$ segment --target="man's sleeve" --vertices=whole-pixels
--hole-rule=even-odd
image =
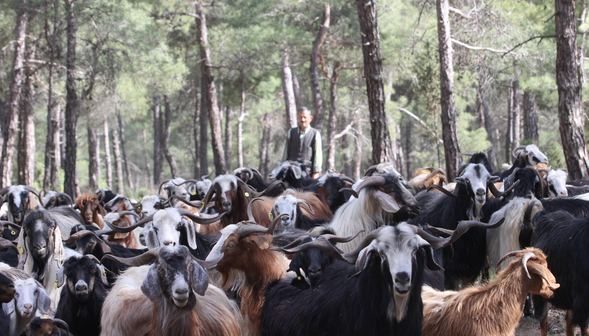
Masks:
[[[314,159],[312,171],[313,173],[317,173],[322,172],[323,159],[322,144],[321,134],[317,130],[314,143]]]
[[[288,150],[290,138],[291,129],[288,129],[287,134],[286,142],[285,143],[283,155],[282,162],[286,161],[288,157]]]

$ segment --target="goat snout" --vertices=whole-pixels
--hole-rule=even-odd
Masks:
[[[182,287],[180,288],[176,288],[174,293],[178,296],[184,296],[188,294],[188,288],[186,287]]]
[[[407,293],[409,291],[410,287],[410,283],[411,279],[409,274],[406,272],[398,272],[400,273],[396,273],[394,278],[395,284],[395,289],[398,293],[403,294]]]
[[[171,240],[167,240],[162,243],[166,246],[175,246],[176,244],[177,243]]]
[[[227,201],[223,201],[222,204],[223,210],[227,210],[226,211],[231,209],[231,202]]]
[[[88,292],[88,285],[85,281],[79,280],[75,285],[75,291],[78,293],[84,293]]]
[[[486,190],[482,188],[480,188],[476,190],[476,195],[478,196],[482,196],[486,195]]]

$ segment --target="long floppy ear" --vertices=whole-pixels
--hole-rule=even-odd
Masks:
[[[152,265],[149,270],[147,275],[142,284],[141,289],[144,294],[152,301],[160,300],[159,299],[162,295],[162,294],[158,277],[157,273],[157,269],[155,265]]]
[[[196,261],[191,261],[191,280],[193,292],[198,295],[203,296],[208,288],[208,274],[206,270]]]
[[[442,266],[438,264],[434,257],[433,250],[432,246],[424,239],[419,236],[417,236],[419,248],[423,250],[425,254],[425,259],[427,267],[431,270],[443,270]]]
[[[180,225],[182,227],[186,230],[187,240],[188,244],[191,249],[195,250],[197,249],[196,236],[196,229],[194,223],[190,220],[186,218],[182,218]]]
[[[367,267],[373,252],[375,252],[375,246],[373,242],[371,242],[368,246],[361,250],[355,263],[356,270],[357,272],[356,273],[352,275],[352,277],[358,275]]]
[[[62,286],[64,286],[63,285],[65,281],[64,270],[64,266],[62,265],[57,265],[58,268],[56,274],[56,284],[58,288]]]
[[[9,316],[15,312],[15,301],[14,299],[6,303],[2,303],[1,306],[3,311]]]
[[[42,314],[46,314],[50,312],[51,306],[51,300],[49,296],[47,294],[44,288],[39,284],[38,285],[37,310],[38,308]]]
[[[149,248],[154,248],[159,247],[159,241],[157,237],[157,235],[152,227],[150,227],[143,231],[145,232],[146,230],[146,235],[144,235],[146,240],[147,246]]]
[[[395,199],[395,198],[381,191],[376,191],[374,195],[377,199],[381,205],[382,209],[386,212],[391,213],[395,213],[399,211],[401,207],[401,206]]]

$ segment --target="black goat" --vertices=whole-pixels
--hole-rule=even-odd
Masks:
[[[416,234],[414,227],[402,222],[395,227],[385,226],[370,233],[356,251],[350,255],[351,261],[355,261],[356,267],[343,262],[336,262],[323,270],[320,285],[314,289],[300,289],[291,285],[290,280],[280,280],[270,285],[266,291],[265,300],[262,315],[262,335],[421,335],[422,310],[421,289],[425,264],[434,269],[438,267],[432,258],[431,246]]]
[[[572,319],[566,321],[573,324],[567,326],[567,330],[573,330],[575,325],[580,326],[582,334],[587,329],[589,316],[589,264],[587,257],[589,250],[587,243],[589,239],[589,219],[585,218],[578,219],[563,210],[550,213],[541,212],[534,219],[534,231],[532,239],[533,245],[543,250],[547,257],[548,267],[561,287],[555,291],[553,298],[547,300],[555,307],[562,309],[572,310]],[[546,335],[547,322],[546,324],[547,313],[546,300],[539,297],[534,297],[536,316],[542,320],[541,326],[543,330],[542,335]]]
[[[16,246],[10,241],[4,238],[0,238],[0,262],[3,262],[11,266],[16,268],[18,265],[18,252]]]
[[[548,163],[548,159],[545,154],[541,152],[537,146],[531,143],[530,145],[518,147],[511,153],[515,159],[511,167],[500,174],[502,180],[512,174],[515,169],[520,168],[530,167],[534,166],[539,163]]]
[[[8,205],[8,220],[20,225],[27,213],[36,208],[43,203],[38,193],[30,187],[23,185],[14,185],[12,186],[6,187],[0,190],[0,196],[2,199],[2,203],[6,202]],[[29,195],[31,193],[37,197],[38,201],[30,198]]]
[[[12,301],[14,297],[15,293],[15,289],[13,280],[3,274],[0,273],[0,334],[5,335],[9,335],[10,319],[8,314],[1,308],[1,303],[6,303]]]
[[[309,176],[305,170],[305,167],[298,162],[294,161],[283,161],[281,165],[274,169],[271,173],[272,177],[277,180],[281,180],[286,183],[287,183],[290,188],[302,188],[311,184],[315,181]]]
[[[241,179],[257,191],[260,192],[264,191],[268,186],[268,182],[267,184],[259,171],[253,168],[242,167],[236,169],[233,171],[234,175]]]
[[[102,306],[107,295],[107,283],[104,271],[95,257],[84,256],[80,257],[71,257],[63,264],[63,272],[67,278],[64,290],[62,290],[60,299],[55,316],[65,321],[69,326],[72,333],[78,335],[93,335],[98,336],[100,333],[100,323]]]
[[[305,191],[314,191],[322,201],[327,204],[332,212],[333,213],[351,197],[353,193],[350,189],[354,182],[352,179],[344,175],[332,174],[325,174],[319,178],[316,182],[302,189]]]
[[[29,336],[73,336],[69,331],[69,326],[63,320],[47,318],[35,317],[30,323],[26,335]]]

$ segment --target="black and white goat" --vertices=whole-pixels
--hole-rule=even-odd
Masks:
[[[221,225],[225,226],[248,219],[247,209],[249,201],[259,194],[243,181],[235,176],[230,174],[224,174],[216,177],[213,182],[211,187],[201,202],[207,205],[209,201],[214,200],[214,208],[220,213],[226,212],[225,216],[221,219]]]
[[[524,146],[520,146],[513,150],[512,154],[515,159],[511,167],[499,175],[503,180],[513,173],[513,171],[517,168],[533,167],[540,163],[548,164],[548,159],[546,155],[534,144]]]
[[[2,200],[2,204],[6,202],[8,207],[7,216],[7,220],[17,224],[21,224],[26,214],[34,209],[38,208],[42,204],[42,200],[38,193],[33,188],[23,185],[11,185],[13,186],[6,187],[0,190],[0,196]],[[30,197],[30,194],[36,195],[36,199]]]
[[[8,303],[4,303],[2,308],[10,317],[10,324],[8,336],[20,336],[25,330],[29,322],[35,317],[37,310],[43,314],[51,314],[51,300],[42,285],[32,278],[26,279],[18,279],[14,281],[15,293],[14,299]]]

